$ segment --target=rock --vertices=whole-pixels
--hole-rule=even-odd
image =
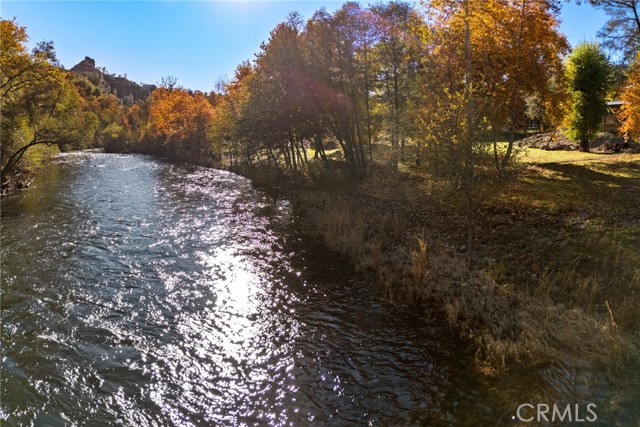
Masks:
[[[147,98],[152,91],[156,89],[156,85],[151,85],[145,84],[141,85],[129,80],[123,76],[119,76],[102,71],[107,71],[96,68],[96,64],[95,60],[87,56],[77,64],[72,67],[70,71],[85,77],[94,84],[100,87],[103,91],[113,93],[120,99],[127,99],[130,104],[139,99]]]
[[[524,147],[535,148],[546,150],[575,150],[579,148],[577,143],[570,140],[560,131],[543,133],[530,136],[517,141],[517,145]],[[605,152],[609,153],[618,152],[640,152],[640,145],[630,141],[625,141],[623,137],[608,133],[601,132],[590,143],[591,150],[594,152]]]
[[[624,140],[624,138],[620,137],[611,136],[607,137],[600,136],[595,139],[591,145],[594,147],[592,151],[597,152],[616,153],[623,152],[640,152],[640,145],[633,142]]]
[[[530,136],[519,141],[516,143],[520,146],[533,148],[537,148],[545,150],[575,150],[578,146],[566,137],[562,132],[551,132],[549,133],[543,133]]]
[[[84,74],[91,73],[96,71],[95,60],[87,56],[83,60],[70,69],[72,71],[79,74]]]

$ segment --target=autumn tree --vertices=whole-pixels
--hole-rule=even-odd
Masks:
[[[621,95],[621,99],[624,103],[621,108],[620,112],[618,116],[622,124],[620,129],[627,139],[640,140],[640,51],[636,56],[636,60],[632,65],[626,81],[626,84]]]
[[[546,101],[554,98],[552,82],[563,78],[562,55],[567,50],[567,41],[558,31],[557,8],[555,2],[543,0],[434,0],[426,7],[431,30],[425,34],[426,53],[424,62],[427,69],[422,75],[423,98],[417,106],[423,114],[415,115],[426,141],[425,160],[434,177],[445,178],[456,192],[463,196],[467,218],[468,247],[470,260],[473,243],[473,221],[478,204],[491,194],[495,194],[497,186],[507,178],[513,169],[515,133],[527,128],[526,97],[535,94]],[[496,141],[507,139],[507,144],[503,146]]]
[[[108,151],[113,151],[117,152],[125,150],[126,141],[128,136],[127,131],[126,118],[119,100],[116,96],[110,93],[105,93],[93,97],[89,100],[85,101],[83,108],[88,111],[95,120],[93,124],[93,138],[98,146],[104,147]]]
[[[471,266],[473,253],[473,217],[477,204],[479,187],[483,185],[484,171],[488,170],[489,145],[485,134],[491,130],[483,118],[491,112],[487,108],[488,98],[482,96],[474,79],[474,63],[479,60],[474,52],[472,40],[472,3],[467,0],[433,2],[429,11],[433,24],[430,42],[432,60],[428,93],[422,106],[425,117],[422,127],[426,140],[427,164],[433,177],[437,179],[445,179],[456,193],[461,195],[464,201],[467,220],[468,262]]]
[[[130,128],[130,134],[131,142],[135,144],[142,140],[145,136],[145,133],[147,129],[147,123],[149,114],[150,100],[151,99],[147,98],[136,101],[137,102],[130,107],[126,109],[126,120]]]
[[[160,146],[160,153],[171,157],[198,162],[207,157],[209,153],[209,146],[207,137],[208,131],[214,111],[204,94],[200,92],[191,93],[183,88],[175,87],[175,81],[155,90],[152,94],[149,109],[149,116],[153,127],[152,131]]]
[[[571,111],[567,119],[569,126],[568,133],[569,137],[580,142],[580,149],[584,152],[589,152],[589,140],[594,137],[607,110],[606,98],[613,83],[611,66],[606,56],[598,44],[589,42],[583,42],[574,48],[566,63],[566,72],[572,103]]]
[[[74,144],[82,139],[82,119],[79,108],[79,95],[70,78],[58,65],[52,42],[41,42],[30,53],[27,49],[28,38],[25,27],[19,26],[15,21],[2,19],[0,23],[0,40],[2,47],[0,55],[0,96],[2,145],[1,152],[1,173],[3,183],[15,172],[22,161],[41,147],[50,147],[65,144]]]
[[[252,65],[247,61],[242,63],[236,68],[233,79],[228,82],[221,82],[216,98],[215,113],[210,132],[210,138],[214,160],[231,168],[237,167],[242,159],[248,163],[256,153],[256,146],[253,142],[247,129],[249,90],[254,73]]]
[[[494,134],[493,141],[494,166],[501,176],[505,176],[513,157],[513,150],[516,134],[525,130],[528,123],[526,99],[534,97],[551,122],[557,123],[562,111],[559,107],[563,105],[567,96],[564,90],[564,73],[562,57],[568,50],[568,44],[565,38],[559,31],[558,4],[550,0],[487,0],[482,2],[455,0],[436,0],[431,3],[428,9],[435,33],[430,54],[432,66],[445,70],[439,77],[431,76],[428,85],[438,91],[439,87],[453,93],[460,84],[464,67],[462,63],[466,26],[469,32],[469,51],[473,54],[469,72],[474,91],[491,106],[484,114],[487,123]],[[507,146],[502,148],[495,141],[507,139]],[[468,16],[463,13],[468,8]]]
[[[558,110],[556,106],[565,102],[563,58],[569,47],[567,40],[560,32],[557,16],[559,9],[557,3],[552,0],[511,0],[506,2],[500,1],[488,2],[484,10],[478,11],[478,16],[481,21],[474,29],[482,37],[488,37],[493,46],[486,45],[480,49],[480,54],[489,53],[485,58],[489,61],[495,61],[495,67],[489,62],[482,65],[485,70],[482,78],[487,84],[487,92],[492,95],[495,112],[493,117],[495,129],[503,128],[507,130],[508,146],[501,157],[498,153],[497,145],[493,142],[495,165],[501,175],[512,160],[513,146],[516,132],[526,130],[528,120],[526,116],[526,98],[532,95],[538,98],[543,111],[543,115],[549,123],[558,124]],[[490,16],[494,21],[493,31],[481,22],[492,22]],[[493,38],[486,32],[493,32]]]

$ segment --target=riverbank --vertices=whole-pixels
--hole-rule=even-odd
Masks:
[[[24,177],[19,176],[6,181],[2,183],[2,187],[0,190],[0,197],[3,197],[15,191],[21,190],[29,188],[33,180],[33,175],[28,175]]]
[[[425,315],[435,308],[446,316],[451,327],[468,343],[467,352],[473,356],[480,371],[493,376],[524,367],[541,367],[567,360],[579,361],[606,375],[625,401],[637,401],[640,378],[640,316],[636,315],[640,300],[640,212],[636,199],[640,191],[640,154],[601,154],[527,149],[524,154],[520,176],[499,196],[481,204],[476,220],[476,268],[467,269],[465,219],[453,200],[421,170],[404,164],[395,172],[378,165],[369,178],[360,182],[346,175],[315,169],[296,183],[278,178],[277,173],[254,169],[242,172],[262,187],[275,188],[291,199],[308,224],[331,248],[349,257],[356,267],[381,285],[383,297],[390,301],[428,308]]]

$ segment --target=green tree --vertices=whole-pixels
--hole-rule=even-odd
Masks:
[[[282,156],[288,169],[295,174],[306,167],[307,160],[304,142],[306,123],[305,104],[306,98],[303,56],[299,28],[299,15],[293,14],[286,23],[279,23],[271,33],[269,40],[261,45],[261,50],[256,59],[255,75],[250,84],[250,99],[247,107],[246,130],[251,133],[254,140],[261,145],[258,151],[266,151],[271,159]]]
[[[574,48],[566,63],[566,71],[570,94],[572,99],[572,106],[568,118],[568,137],[580,141],[580,149],[584,152],[589,152],[589,140],[594,137],[598,130],[601,121],[607,110],[606,97],[613,83],[612,67],[598,43],[584,42]]]
[[[364,146],[370,126],[367,125],[367,113],[366,109],[369,94],[363,93],[368,84],[367,79],[371,73],[365,64],[364,48],[370,52],[369,18],[360,5],[354,2],[347,2],[338,10],[334,14],[329,23],[334,38],[331,44],[334,48],[330,53],[332,61],[332,76],[329,84],[335,91],[332,98],[324,98],[327,114],[332,132],[341,147],[349,169],[353,175],[365,176],[366,172],[366,162]],[[367,65],[370,60],[370,55],[366,55]]]

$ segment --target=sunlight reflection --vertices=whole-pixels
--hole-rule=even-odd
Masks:
[[[265,316],[265,304],[274,304],[271,286],[264,274],[254,260],[248,260],[238,253],[238,248],[218,247],[212,253],[197,252],[195,261],[204,268],[195,285],[210,295],[197,311],[184,311],[178,316],[176,328],[179,334],[185,337],[183,349],[169,345],[164,350],[164,357],[170,366],[166,367],[164,374],[179,380],[181,406],[210,407],[207,419],[220,421],[220,410],[226,407],[224,419],[242,409],[240,404],[249,404],[250,408],[260,407],[260,401],[271,402],[272,413],[255,413],[256,418],[265,417],[277,425],[285,425],[291,414],[284,408],[294,409],[297,388],[293,374],[294,362],[292,344],[298,332],[295,322]],[[154,390],[152,400],[162,407],[169,390]],[[179,286],[175,278],[165,277],[167,285],[174,290]]]

